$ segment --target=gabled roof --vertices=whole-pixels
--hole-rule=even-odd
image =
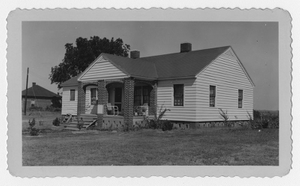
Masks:
[[[78,80],[78,78],[81,74],[76,75],[78,76],[73,77],[68,80],[64,82],[59,86],[63,87],[76,86],[78,85],[77,78]]]
[[[193,51],[180,53],[175,53],[155,56],[138,58],[136,59],[127,58],[105,53],[101,54],[101,55],[109,60],[117,67],[125,73],[133,77],[142,78],[162,80],[160,79],[187,78],[194,77],[210,63],[229,48],[229,46],[222,47],[202,50]]]
[[[152,80],[176,79],[181,78],[194,78],[207,66],[217,58],[231,47],[229,46],[220,47],[194,51],[168,54],[155,56],[145,57],[135,59],[113,55],[112,54],[102,53],[90,66],[97,62],[98,58],[102,57],[108,60],[116,67],[124,73],[132,77],[141,78]],[[75,77],[60,85],[65,86],[77,85]],[[248,77],[248,74],[242,65],[243,69]],[[249,80],[253,83],[250,77],[249,76]]]
[[[156,56],[140,58],[141,60],[151,62],[155,65],[158,76],[158,79],[166,79],[181,78],[185,78],[194,77],[200,72],[209,64],[230,47],[226,46],[224,47],[215,48],[193,51],[180,53],[176,53]]]
[[[27,92],[27,96],[30,97],[34,97],[39,98],[43,97],[44,98],[51,98],[55,97],[57,98],[61,98],[61,96],[54,93],[38,85],[33,85],[32,87],[28,88]],[[22,97],[26,95],[26,89],[22,91]]]
[[[135,59],[124,57],[114,55],[105,53],[103,53],[102,56],[107,59],[112,63],[118,68],[126,74],[132,76],[132,77],[143,78],[152,79],[156,79],[159,77],[158,76],[156,72],[156,68],[154,63],[143,60],[142,59],[142,58]]]

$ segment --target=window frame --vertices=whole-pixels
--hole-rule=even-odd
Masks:
[[[243,96],[244,92],[243,89],[238,89],[238,108],[243,108],[243,100],[244,94]],[[240,93],[241,91],[241,95]]]
[[[70,89],[70,101],[74,101],[76,100],[75,96],[76,98],[76,90],[74,89]],[[72,95],[72,93],[73,93],[73,94]]]
[[[215,85],[210,85],[209,88],[209,107],[216,107],[216,95],[217,97],[216,93],[217,95],[216,91],[217,89]],[[214,94],[211,94],[211,89],[214,88],[213,91],[214,89]],[[211,101],[213,98],[213,103],[214,103],[212,106]]]
[[[137,106],[141,106],[146,103],[147,103],[149,107],[150,105],[150,101],[151,103],[150,99],[151,89],[149,86],[140,85],[142,86],[135,86],[134,95],[134,105]],[[147,100],[146,98],[147,96]]]
[[[97,97],[98,91],[97,93],[97,88],[90,88],[90,104],[93,105],[97,105],[98,101],[98,95]],[[95,94],[94,96],[95,100],[93,100],[92,94],[93,90]]]
[[[185,93],[184,95],[184,84],[173,84],[173,106],[180,107],[180,106],[183,107],[184,105],[184,99],[185,101],[184,97]],[[179,86],[183,87],[182,88],[182,93],[181,97],[177,97],[175,96],[176,94],[175,90],[177,90],[174,88]],[[181,104],[176,103],[176,99],[177,100],[180,99],[182,100],[178,102],[181,102]]]

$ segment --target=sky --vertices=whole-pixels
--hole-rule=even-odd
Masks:
[[[224,46],[231,46],[251,77],[255,85],[254,92],[254,109],[261,110],[279,110],[278,59],[278,22],[161,22],[146,21],[144,22],[115,22],[102,21],[100,22],[85,22],[71,21],[67,22],[59,21],[48,21],[39,22],[36,21],[32,22],[22,22],[22,90],[26,89],[26,72],[29,67],[29,76],[28,87],[31,87],[33,82],[55,93],[59,91],[56,84],[51,84],[49,77],[51,68],[61,63],[65,53],[65,43],[75,43],[77,37],[89,38],[93,36],[105,37],[109,39],[113,37],[122,39],[124,43],[129,44],[132,50],[139,50],[141,57],[171,53],[175,53],[180,51],[180,43],[187,42],[192,43],[192,50],[198,50],[209,48]]]

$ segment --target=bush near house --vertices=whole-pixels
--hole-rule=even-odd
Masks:
[[[161,127],[163,131],[166,131],[174,129],[173,128],[173,123],[169,122],[171,121],[166,120],[162,120],[161,123]]]
[[[253,110],[253,117],[251,120],[250,118],[251,128],[255,129],[264,128],[279,128],[279,111],[267,111]]]
[[[39,130],[35,128],[35,124],[36,124],[35,118],[34,118],[30,121],[31,120],[28,121],[29,125],[29,134],[32,136],[38,136],[39,134]]]
[[[53,120],[52,124],[55,126],[59,126],[60,124],[60,120],[57,118]]]

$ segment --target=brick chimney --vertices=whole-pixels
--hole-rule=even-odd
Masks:
[[[32,86],[35,86],[36,84],[36,82],[32,82]]]
[[[132,50],[134,51],[130,51],[130,58],[135,59],[140,58],[140,51],[136,50]]]
[[[190,52],[192,49],[192,44],[190,43],[181,43],[180,47],[180,51],[181,53],[186,52]]]

